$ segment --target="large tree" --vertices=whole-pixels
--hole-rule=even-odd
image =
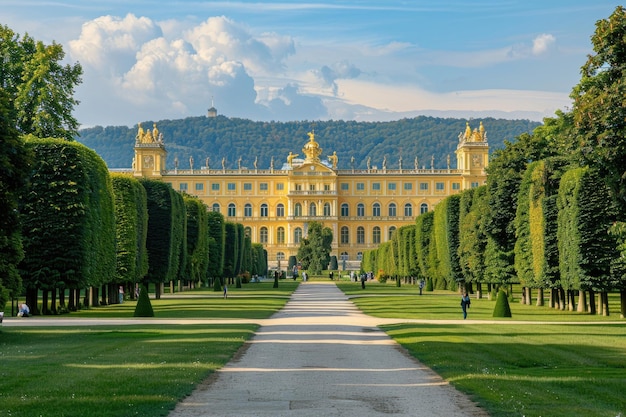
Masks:
[[[596,24],[596,30],[591,39],[595,53],[590,55],[581,69],[582,76],[579,84],[573,88],[571,97],[574,101],[572,110],[574,123],[578,134],[575,139],[575,146],[582,163],[594,167],[607,184],[617,204],[622,220],[626,215],[626,140],[626,102],[624,98],[626,94],[626,12],[623,6],[618,6],[608,19],[599,20]]]
[[[297,257],[302,264],[303,268],[308,270],[313,274],[320,274],[327,266],[330,260],[331,245],[333,237],[332,230],[318,222],[310,222],[308,228],[307,237],[302,239]]]
[[[30,134],[41,138],[50,137],[71,140],[78,135],[79,124],[72,114],[74,107],[80,103],[73,97],[75,88],[81,82],[82,68],[78,63],[62,65],[65,54],[61,45],[54,42],[49,46],[26,35],[21,37],[6,26],[0,25],[0,88],[7,92],[16,129],[23,134]]]

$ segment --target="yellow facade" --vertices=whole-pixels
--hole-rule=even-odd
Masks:
[[[170,184],[174,189],[199,197],[210,210],[221,212],[229,222],[242,223],[254,243],[262,243],[267,250],[270,267],[280,266],[284,269],[289,255],[296,255],[301,238],[306,236],[308,223],[315,220],[332,229],[334,238],[331,255],[336,255],[341,268],[355,269],[359,267],[362,252],[389,240],[394,230],[402,226],[413,223],[419,214],[433,209],[436,204],[446,197],[485,183],[489,149],[483,124],[472,131],[468,124],[465,132],[460,132],[456,155],[457,168],[451,168],[449,158],[446,169],[434,169],[434,161],[430,160],[430,167],[419,167],[417,159],[409,166],[405,166],[400,158],[396,163],[397,168],[389,169],[385,158],[379,168],[368,161],[366,169],[337,169],[338,162],[336,153],[324,152],[311,132],[300,153],[290,152],[277,169],[273,161],[268,169],[242,167],[239,160],[235,169],[227,168],[225,159],[219,167],[197,166],[192,159],[185,163],[186,169],[179,169],[180,162],[176,159],[174,169],[167,169],[165,165],[166,151],[162,136],[155,125],[153,131],[144,132],[140,125],[138,132],[133,163],[133,174],[137,177],[160,179]]]

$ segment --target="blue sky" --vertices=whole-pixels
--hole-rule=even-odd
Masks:
[[[306,2],[143,0],[1,0],[0,22],[22,35],[26,33],[47,43],[55,41],[63,45],[68,62],[80,62],[85,73],[75,95],[81,102],[74,113],[84,127],[96,125],[132,125],[145,120],[173,119],[204,115],[212,103],[222,115],[257,120],[393,120],[422,114],[470,118],[493,117],[542,119],[570,106],[569,93],[580,78],[580,70],[592,48],[590,40],[597,20],[608,18],[617,4],[600,0],[551,0],[415,1],[385,0]]]

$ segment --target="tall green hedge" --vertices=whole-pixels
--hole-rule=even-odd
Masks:
[[[60,287],[78,289],[112,282],[115,276],[116,264],[114,199],[111,181],[107,167],[95,152],[78,143],[55,139],[41,139],[29,138],[26,143],[34,154],[35,162],[30,180],[31,186],[28,193],[23,197],[21,210],[22,216],[25,257],[20,266],[22,276],[31,296],[39,289],[49,290]],[[35,307],[37,299],[27,300]]]
[[[438,204],[435,209],[435,215],[433,228],[436,240],[436,246],[438,265],[436,279],[436,288],[455,289],[456,283],[462,280],[462,276],[460,267],[458,254],[459,240],[459,213],[460,195],[453,195],[448,197]]]
[[[207,267],[207,276],[213,279],[219,277],[223,277],[224,265],[225,241],[225,223],[224,216],[218,212],[208,211],[207,216],[208,228],[207,232],[208,238],[208,243],[209,261]]]
[[[205,281],[208,265],[209,258],[208,237],[208,221],[207,210],[205,204],[197,198],[187,195],[183,196],[186,208],[187,230],[186,238],[187,246],[187,255],[185,267],[185,274],[188,279],[197,282]]]
[[[431,244],[434,215],[434,211],[432,211],[419,215],[416,219],[415,250],[419,274],[419,279],[432,279],[430,259],[430,248]]]
[[[465,282],[475,282],[479,283],[484,280],[485,266],[484,254],[487,241],[484,224],[486,220],[486,214],[488,207],[486,195],[487,191],[486,185],[465,191],[461,195],[459,229],[459,262]]]
[[[147,234],[147,224],[148,220],[146,191],[138,180],[128,175],[120,174],[111,174],[115,198],[116,242],[117,263],[115,283],[131,282],[136,283],[140,282],[147,272],[148,268],[148,260],[146,244]]]

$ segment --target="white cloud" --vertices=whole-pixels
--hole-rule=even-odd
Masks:
[[[535,55],[539,55],[543,54],[548,51],[551,46],[556,42],[556,38],[550,34],[542,34],[535,38],[533,42],[532,53]]]

